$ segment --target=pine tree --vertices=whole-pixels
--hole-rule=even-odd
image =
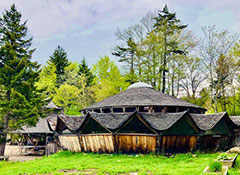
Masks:
[[[163,37],[163,54],[162,73],[162,92],[165,93],[166,87],[166,82],[167,62],[167,57],[168,57],[172,54],[184,54],[184,51],[178,48],[179,43],[175,40],[171,40],[171,38],[174,34],[179,32],[188,26],[186,25],[182,25],[180,20],[176,18],[176,14],[174,13],[170,13],[168,9],[167,4],[163,9],[162,11],[159,11],[158,16],[154,18],[156,21],[154,25],[155,31],[161,34],[160,36]]]
[[[128,81],[132,84],[137,81],[135,80],[137,79],[135,73],[135,65],[134,65],[136,57],[135,59],[135,57],[137,49],[137,44],[132,40],[134,39],[130,38],[127,41],[127,46],[126,48],[124,47],[117,46],[112,54],[120,58],[119,61],[120,62],[126,62],[129,66],[130,64],[130,70],[128,75],[129,79]]]
[[[38,119],[41,115],[40,110],[42,105],[42,100],[34,85],[37,80],[38,82],[39,70],[39,64],[31,61],[32,54],[34,51],[34,49],[30,49],[32,40],[32,38],[28,39],[25,39],[27,35],[28,30],[26,26],[26,21],[21,23],[21,13],[17,11],[15,5],[12,5],[9,10],[5,10],[2,17],[0,19],[0,85],[2,88],[2,92],[0,98],[0,116],[3,122],[3,127],[4,137],[6,137],[6,133],[10,130],[13,130],[19,128],[24,125],[35,125]]]
[[[93,81],[94,77],[94,76],[91,71],[86,62],[85,58],[83,58],[83,59],[79,65],[79,75],[84,75],[86,80],[87,86],[90,86]]]
[[[49,57],[51,58],[50,59],[49,62],[54,64],[56,66],[57,82],[58,88],[62,83],[61,79],[61,75],[65,74],[64,73],[64,68],[68,66],[69,65],[69,61],[67,57],[67,53],[66,52],[62,47],[58,46],[54,51],[53,55]]]

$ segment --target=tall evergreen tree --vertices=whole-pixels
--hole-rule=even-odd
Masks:
[[[79,65],[79,75],[84,75],[86,80],[87,86],[90,86],[93,81],[94,77],[94,76],[91,71],[91,70],[88,66],[84,57],[83,59]]]
[[[58,46],[54,51],[53,55],[49,57],[51,58],[50,59],[49,62],[54,64],[56,66],[57,82],[58,88],[62,83],[61,79],[61,75],[65,74],[64,73],[64,68],[68,66],[69,65],[69,61],[67,57],[67,53],[66,52],[62,47]]]
[[[32,54],[34,51],[34,49],[30,49],[32,40],[32,38],[26,39],[27,33],[28,30],[26,26],[26,21],[21,23],[21,13],[17,11],[15,5],[12,5],[9,10],[5,10],[2,17],[0,19],[0,85],[2,88],[2,92],[0,98],[0,116],[4,122],[3,123],[3,127],[4,137],[6,137],[6,133],[10,130],[13,130],[19,128],[24,125],[32,125],[36,124],[37,120],[41,115],[40,110],[42,105],[42,100],[34,85],[38,79],[39,73],[39,64],[31,61]]]
[[[129,66],[130,64],[130,68],[128,81],[132,84],[135,82],[136,82],[136,78],[134,69],[135,67],[134,62],[135,64],[135,54],[137,50],[137,44],[132,40],[134,39],[130,38],[127,41],[127,47],[123,47],[117,46],[112,54],[120,58],[119,61],[120,62],[126,62]]]
[[[159,33],[160,33],[160,37],[163,37],[163,46],[162,75],[162,92],[165,93],[166,87],[166,82],[167,62],[167,58],[172,54],[184,54],[184,51],[178,48],[179,43],[175,40],[171,40],[171,38],[174,34],[179,32],[188,26],[186,25],[182,25],[180,20],[176,18],[176,14],[174,13],[170,13],[168,9],[167,4],[163,9],[162,11],[159,11],[158,16],[154,18],[156,21],[154,25],[155,31]]]

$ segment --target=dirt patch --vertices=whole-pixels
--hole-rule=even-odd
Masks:
[[[20,161],[21,162],[33,160],[37,159],[41,159],[43,157],[41,156],[9,156],[9,157],[8,161],[12,161],[15,162]]]
[[[89,169],[82,171],[74,169],[62,169],[64,170],[59,170],[59,172],[64,174],[65,175],[77,175],[81,174],[84,175],[82,174],[87,175],[96,175],[97,173],[96,174],[96,169]]]

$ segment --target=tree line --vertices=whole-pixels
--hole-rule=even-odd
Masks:
[[[28,34],[27,22],[21,20],[22,14],[17,10],[15,5],[12,5],[9,10],[5,10],[3,14],[0,18],[0,130],[5,138],[7,131],[14,130],[20,128],[24,125],[35,125],[40,117],[45,117],[45,111],[42,107],[52,100],[57,105],[64,109],[65,114],[74,115],[80,114],[79,110],[113,95],[125,90],[132,83],[141,81],[152,85],[154,89],[185,100],[203,107],[207,108],[209,112],[216,112],[227,111],[233,115],[240,114],[239,87],[240,78],[239,71],[240,41],[237,34],[233,34],[227,30],[218,31],[215,26],[206,27],[202,27],[202,37],[195,36],[181,20],[177,18],[176,14],[169,11],[167,6],[156,12],[150,12],[143,17],[138,23],[125,29],[116,29],[116,39],[119,40],[119,45],[115,46],[111,54],[119,60],[119,67],[107,56],[100,57],[96,63],[90,67],[85,58],[81,59],[80,63],[70,61],[66,51],[61,46],[57,46],[45,65],[41,65],[36,62],[32,61],[32,55],[35,50],[31,47],[32,39]]]

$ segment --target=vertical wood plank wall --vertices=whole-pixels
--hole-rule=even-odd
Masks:
[[[118,152],[123,153],[146,153],[155,152],[156,150],[156,137],[158,136],[149,135],[123,134],[119,134],[117,135],[116,136],[116,142],[118,150]]]
[[[233,134],[232,145],[233,146],[240,146],[240,130],[238,129],[239,130],[235,130]]]
[[[48,156],[57,152],[57,146],[56,142],[48,142],[46,146],[46,156]]]
[[[60,135],[58,136],[60,144],[62,147],[70,151],[79,152],[87,152],[108,153],[112,153],[116,152],[123,153],[148,153],[153,152],[154,154],[158,150],[163,153],[189,152],[195,151],[197,146],[198,136],[160,136],[159,139],[157,135],[151,134],[146,134],[124,133],[119,133],[114,135],[110,134],[93,134],[73,135],[75,134],[69,135]],[[212,151],[218,151],[216,150],[211,150],[211,148],[220,147],[215,145],[221,145],[221,143],[225,143],[229,137],[221,136],[221,138],[215,138],[211,136],[203,136],[200,140],[200,147],[204,149],[202,151],[209,149]]]
[[[163,152],[167,152],[171,153],[178,152],[191,152],[196,148],[197,142],[197,136],[164,136],[162,137],[161,150]]]
[[[88,134],[84,135],[81,135],[79,136],[82,147],[84,152],[90,152],[107,153],[113,153],[115,152],[114,145],[114,136],[111,134]]]
[[[4,144],[0,144],[0,156],[4,155],[5,143]]]
[[[81,152],[81,147],[79,141],[78,135],[60,135],[58,136],[59,140],[60,143],[63,148],[68,150],[70,151],[77,152]]]

